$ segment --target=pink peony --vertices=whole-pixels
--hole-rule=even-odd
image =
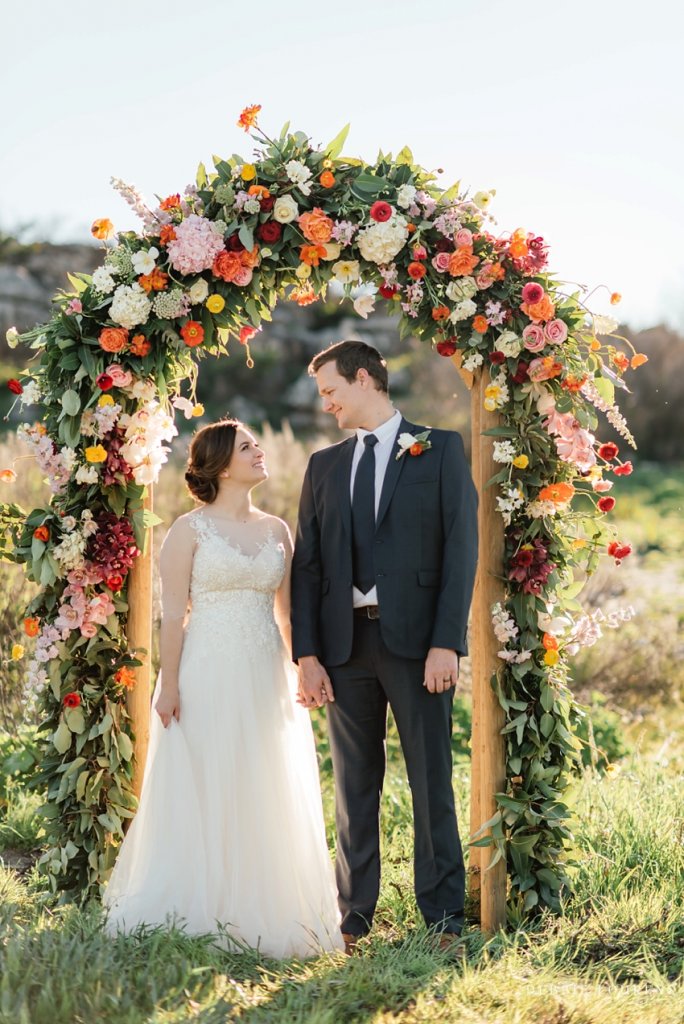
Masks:
[[[546,336],[549,342],[556,345],[561,344],[567,339],[568,333],[567,325],[561,319],[554,319],[547,323],[545,329]]]
[[[200,273],[212,267],[215,258],[223,248],[223,238],[213,227],[209,220],[196,214],[191,214],[174,228],[176,237],[168,243],[167,250],[171,266],[184,275]]]
[[[129,386],[132,382],[133,376],[131,372],[125,369],[119,364],[110,364],[104,372],[112,380],[113,386],[121,388]]]
[[[523,343],[525,348],[532,352],[537,352],[542,350],[545,346],[547,340],[545,336],[544,330],[540,325],[534,324],[529,324],[522,332]]]
[[[462,228],[455,233],[455,243],[457,247],[468,246],[472,246],[473,242],[473,236],[471,231],[466,228]]]
[[[451,252],[438,252],[432,259],[432,265],[435,270],[440,273],[444,273],[448,271]]]
[[[523,302],[531,305],[541,301],[544,295],[544,290],[540,284],[533,282],[528,282],[524,287],[522,293],[522,298]]]

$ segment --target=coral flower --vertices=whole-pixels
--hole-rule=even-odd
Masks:
[[[63,699],[63,703],[64,707],[69,708],[75,708],[81,705],[81,699],[80,695],[76,692],[67,693]]]
[[[465,276],[470,275],[475,266],[480,262],[479,257],[473,254],[472,246],[465,246],[456,249],[451,255],[449,261],[449,272],[451,276]]]
[[[613,292],[610,297],[610,304],[615,305],[619,304],[622,298],[621,293],[617,292]]]
[[[160,202],[160,209],[166,211],[171,211],[180,208],[180,194],[176,193],[168,196]]]
[[[551,634],[544,632],[542,639],[542,644],[546,650],[557,650],[559,645],[557,639]]]
[[[23,625],[24,631],[27,636],[32,638],[38,635],[40,628],[39,619],[36,617],[28,617],[24,619]]]
[[[197,321],[190,320],[182,327],[180,333],[187,347],[195,347],[201,344],[204,339],[204,330],[201,324]]]
[[[419,441],[410,446],[409,451],[410,456],[419,456],[423,451],[423,446]]]
[[[0,471],[0,482],[7,483],[12,483],[16,481],[17,477],[16,473],[13,469],[7,468]]]
[[[427,271],[424,264],[416,261],[409,263],[407,269],[408,275],[414,280],[420,280],[426,276]]]
[[[320,184],[325,188],[331,188],[335,185],[336,181],[335,177],[331,171],[326,170],[322,172],[319,178]]]
[[[146,275],[142,275],[138,278],[138,282],[148,294],[152,291],[161,291],[167,289],[169,278],[167,274],[156,266],[151,273]]]
[[[135,356],[139,357],[143,357],[149,354],[152,348],[152,343],[142,334],[135,334],[131,340],[130,345],[130,353]]]
[[[33,534],[34,538],[45,543],[49,540],[50,535],[48,526],[42,525],[33,530]]]
[[[131,669],[125,666],[119,669],[115,674],[115,682],[126,689],[131,690],[136,686],[136,679],[135,672]]]
[[[265,186],[257,184],[249,186],[248,190],[248,195],[256,196],[260,199],[266,199],[270,197],[270,193],[269,189]]]
[[[94,221],[91,227],[91,233],[97,240],[106,240],[112,237],[114,233],[114,226],[110,219],[102,218]]]
[[[633,471],[633,467],[631,461],[626,462],[614,467],[614,474],[617,476],[623,476],[630,475]]]
[[[480,334],[484,334],[488,329],[489,325],[486,317],[482,315],[478,315],[474,317],[472,327],[475,332]]]
[[[550,484],[541,489],[538,495],[539,501],[550,501],[556,504],[563,504],[571,500],[575,492],[574,486],[568,482],[561,482]]]
[[[256,104],[245,107],[242,111],[237,122],[236,121],[237,126],[243,128],[246,132],[253,128],[257,128],[257,123],[258,115],[262,108],[261,104]]]
[[[316,244],[314,245],[305,245],[300,248],[300,258],[302,262],[310,266],[318,267],[321,259],[325,257],[326,253],[325,245]]]
[[[307,286],[295,289],[289,294],[289,299],[296,302],[301,307],[307,306],[316,302],[317,298],[314,289],[310,286]]]
[[[431,314],[433,320],[439,322],[448,319],[450,311],[448,306],[441,305],[432,309]]]
[[[629,359],[623,352],[615,352],[612,356],[612,361],[621,373],[630,367],[630,363]]]
[[[161,246],[166,247],[170,241],[176,240],[177,235],[173,225],[165,225],[161,228],[159,240]]]
[[[256,328],[249,326],[244,326],[240,329],[239,336],[239,341],[241,345],[245,345],[255,336],[257,332]]]
[[[105,352],[112,353],[118,353],[124,350],[128,342],[129,334],[128,330],[124,328],[113,328],[110,327],[102,329],[98,338],[100,346]]]
[[[518,229],[512,234],[508,248],[509,254],[514,258],[520,258],[528,255],[527,233],[522,229]]]

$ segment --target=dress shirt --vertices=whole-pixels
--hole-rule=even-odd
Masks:
[[[402,419],[401,413],[397,410],[388,420],[375,429],[371,431],[360,428],[356,430],[357,440],[353,456],[350,481],[350,498],[353,497],[353,489],[357,468],[364,450],[364,437],[371,433],[377,437],[378,441],[374,448],[375,460],[375,512],[377,516],[384,479]],[[377,589],[375,585],[368,593],[364,594],[353,586],[353,607],[360,607],[378,604]]]

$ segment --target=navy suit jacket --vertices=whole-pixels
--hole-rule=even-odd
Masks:
[[[376,522],[374,564],[382,637],[389,650],[402,657],[424,660],[430,647],[453,649],[461,655],[467,654],[466,632],[477,561],[477,497],[459,433],[414,425],[403,419],[398,432],[418,433],[430,429],[431,448],[414,457],[407,452],[397,460],[398,444],[392,452],[384,480]],[[353,638],[352,537],[350,478],[356,436],[313,454],[308,464],[301,497],[292,572],[293,660],[315,654],[324,665],[338,666],[350,659]]]

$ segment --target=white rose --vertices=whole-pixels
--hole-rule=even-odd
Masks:
[[[340,283],[345,284],[352,283],[359,280],[360,274],[359,261],[341,260],[332,265],[332,270],[335,277]]]
[[[208,296],[209,290],[208,284],[204,278],[199,278],[191,287],[188,293],[190,300],[193,305],[203,303]]]
[[[496,343],[496,348],[508,357],[515,357],[519,355],[522,350],[523,344],[522,339],[518,336],[513,331],[507,330],[500,335]]]
[[[473,277],[465,277],[451,282],[450,282],[446,289],[446,295],[452,301],[461,302],[471,298],[477,293],[478,289]]]
[[[298,217],[299,211],[297,204],[290,195],[285,195],[277,199],[274,205],[273,212],[273,216],[276,221],[282,224],[290,223]]]
[[[154,246],[147,250],[141,250],[132,255],[132,261],[133,267],[137,275],[146,275],[151,273],[155,266],[155,262],[160,252]]]

